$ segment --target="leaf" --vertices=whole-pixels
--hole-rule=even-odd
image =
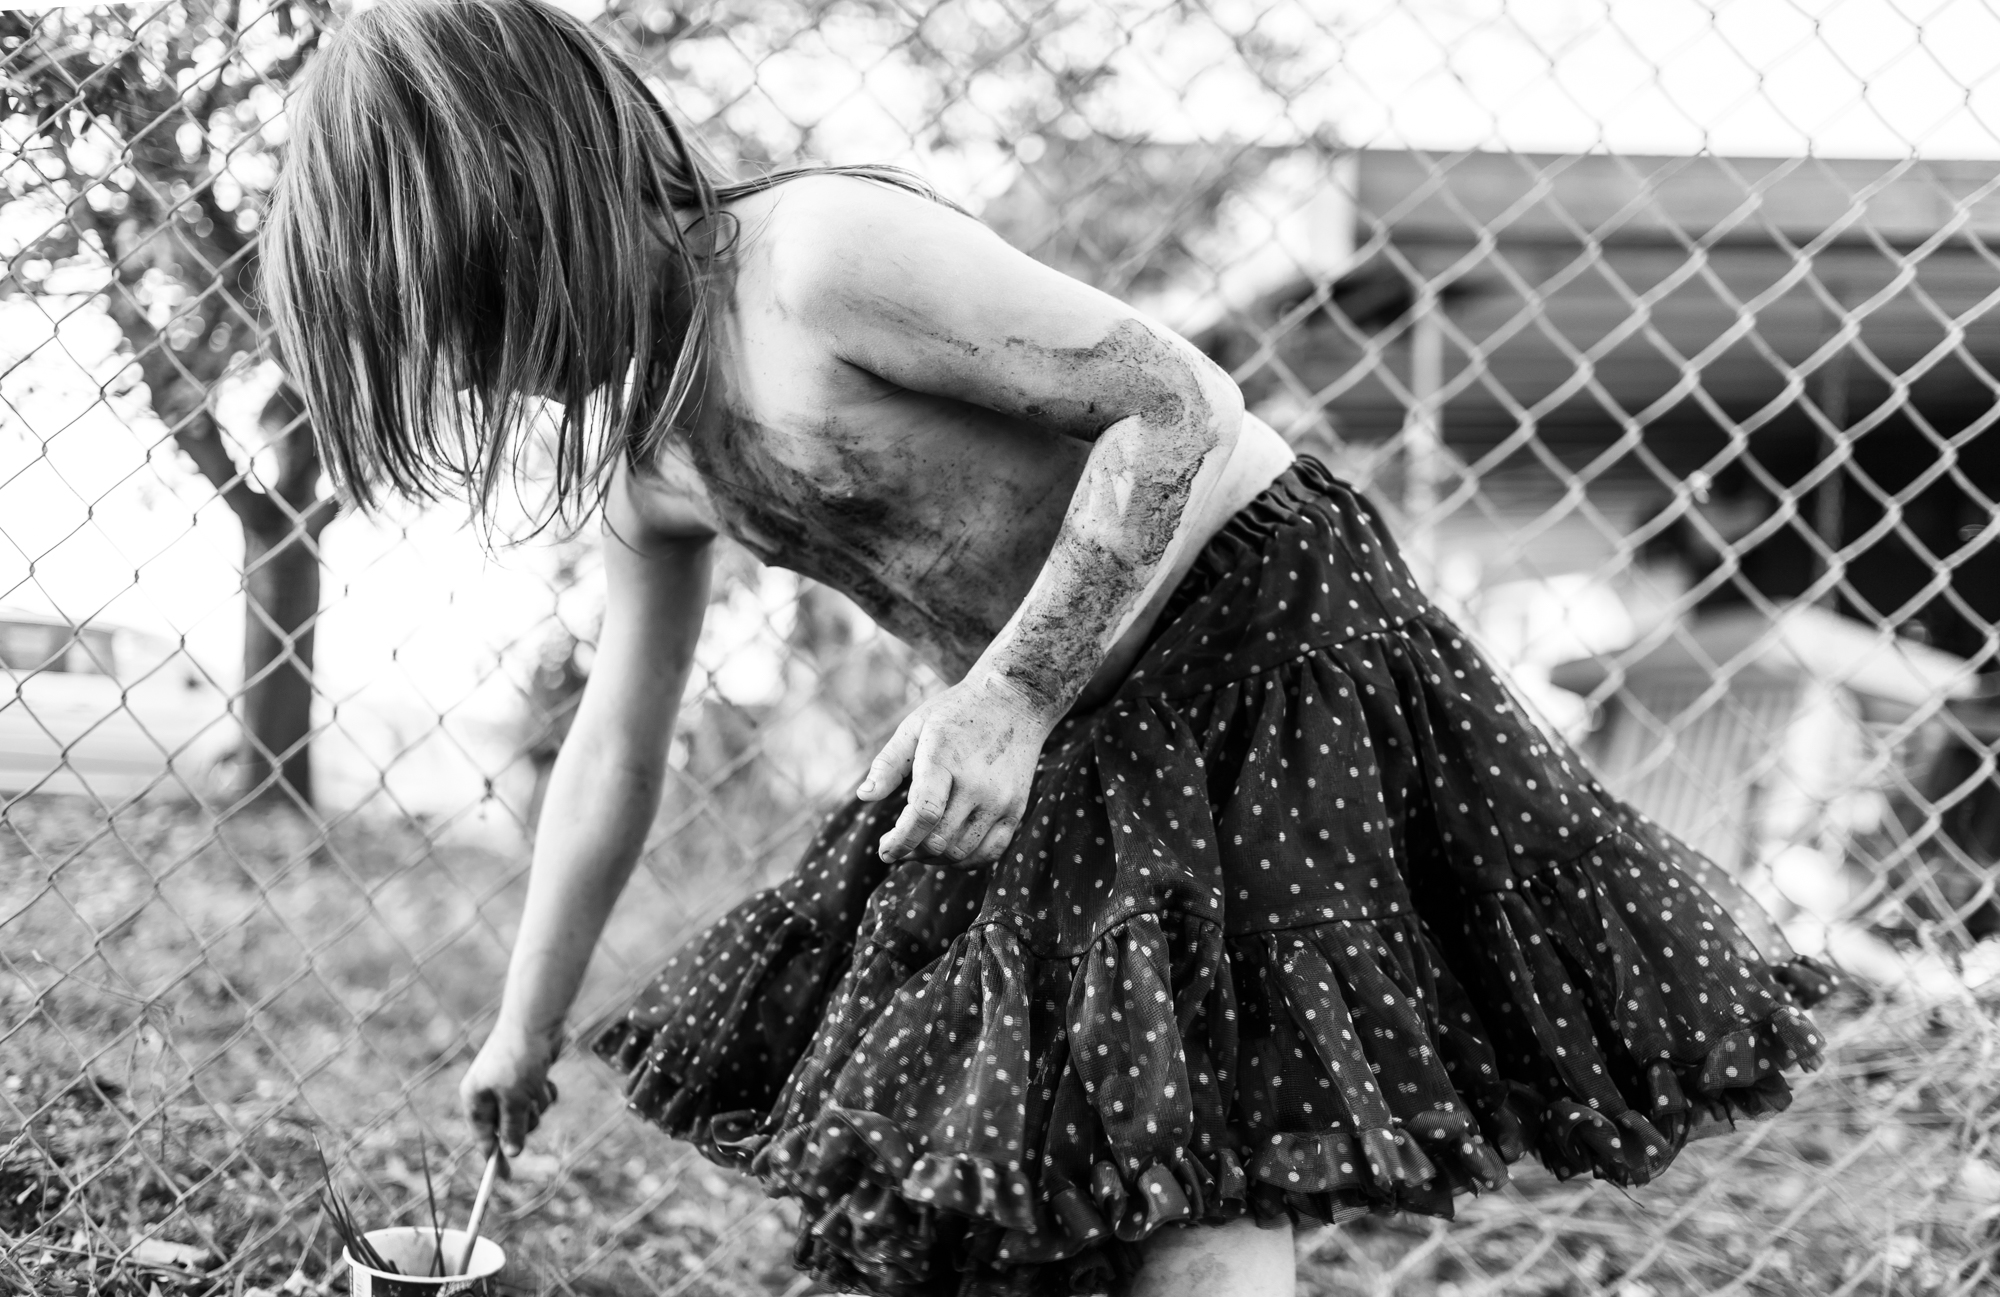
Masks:
[[[130,1260],[138,1265],[195,1271],[207,1270],[213,1262],[212,1254],[205,1249],[154,1238],[146,1238],[136,1241],[129,1253]]]

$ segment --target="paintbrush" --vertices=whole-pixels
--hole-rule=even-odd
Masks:
[[[497,1145],[488,1159],[465,1230],[466,1240],[456,1266],[450,1273],[456,1275],[464,1275],[469,1271],[472,1253],[478,1239],[478,1232],[489,1203],[502,1161],[502,1154]]]
[[[433,1180],[428,1163],[427,1140],[420,1135],[420,1158],[424,1176],[428,1204],[433,1233],[433,1255],[428,1271],[432,1277],[443,1277],[442,1230],[438,1213]]]

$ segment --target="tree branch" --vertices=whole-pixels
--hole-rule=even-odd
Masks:
[[[206,408],[192,411],[171,428],[177,446],[209,483],[246,528],[267,534],[283,524],[283,512],[275,502],[251,488],[246,477],[224,446],[214,417]],[[154,387],[157,414],[160,389]]]
[[[167,427],[177,446],[246,527],[272,530],[281,511],[276,504],[250,487],[247,478],[223,444],[219,428],[198,389],[203,385],[184,376],[166,344],[131,295],[134,264],[118,245],[117,220],[79,200],[71,205],[72,221],[98,235],[113,271],[113,284],[104,296],[106,311],[120,329],[150,391],[152,409]]]
[[[325,528],[340,515],[341,507],[339,500],[330,496],[317,499],[301,514],[298,525],[308,538],[316,541]]]

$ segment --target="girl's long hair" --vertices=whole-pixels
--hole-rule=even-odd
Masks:
[[[509,465],[520,465],[538,393],[562,403],[553,438],[553,488],[560,514],[576,520],[600,498],[620,455],[640,464],[699,398],[710,324],[725,283],[719,269],[734,230],[721,205],[812,170],[862,175],[936,197],[910,174],[891,167],[797,167],[730,184],[620,53],[581,21],[542,0],[387,0],[356,15],[323,49],[290,108],[291,142],[263,241],[264,287],[285,365],[301,391],[336,487],[365,508],[389,493],[424,501],[465,495],[486,515]]]

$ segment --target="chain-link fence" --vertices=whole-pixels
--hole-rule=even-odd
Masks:
[[[2000,380],[2000,18],[1982,3],[1618,0],[636,0],[596,19],[650,69],[659,91],[739,169],[804,158],[906,163],[1034,255],[1146,307],[1230,367],[1261,417],[1368,488],[1395,521],[1424,579],[1618,788],[1744,880],[1799,943],[1850,975],[1823,1015],[1834,1049],[1789,1115],[1700,1145],[1640,1196],[1522,1168],[1507,1191],[1464,1204],[1459,1221],[1369,1220],[1299,1239],[1308,1293],[1967,1293],[1989,1289],[2000,1204],[2000,982],[1994,625],[2000,617]],[[474,1174],[453,1090],[494,1009],[542,783],[589,665],[598,590],[590,536],[487,547],[454,516],[345,516],[328,500],[308,429],[269,353],[256,287],[258,221],[283,147],[286,91],[340,13],[320,0],[152,0],[1,14],[0,373],[0,1290],[70,1294],[297,1294],[340,1290],[315,1143],[370,1222],[423,1218],[427,1175],[460,1215]],[[598,958],[578,1021],[619,1002],[682,936],[778,872],[930,677],[843,598],[726,552],[656,831]],[[608,1072],[566,1059],[560,1104],[500,1192],[510,1291],[591,1294],[797,1293],[785,1211],[624,1114]]]

